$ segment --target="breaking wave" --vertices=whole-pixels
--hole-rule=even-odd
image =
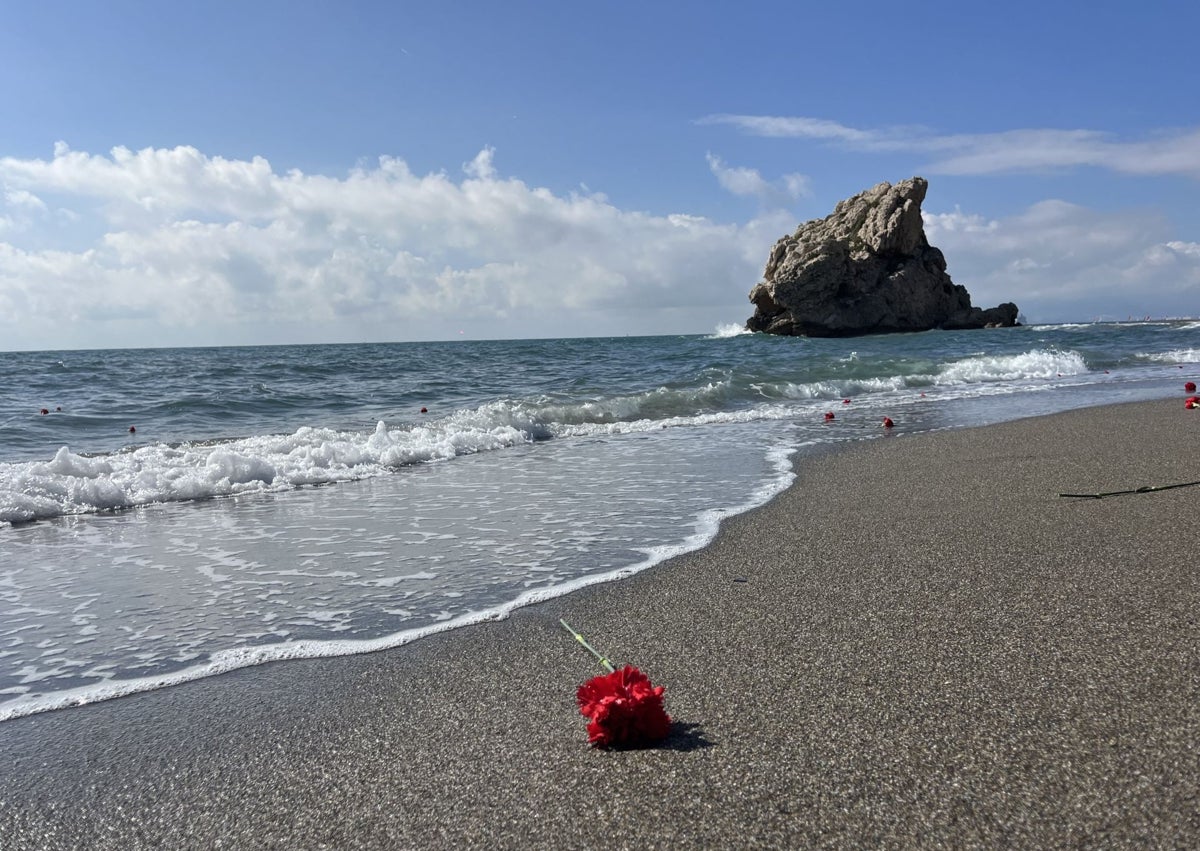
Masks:
[[[1048,379],[1066,375],[1076,375],[1088,372],[1088,366],[1081,355],[1073,351],[1035,350],[1019,354],[1003,356],[979,355],[950,363],[941,368],[933,378],[934,384],[957,384],[983,382],[1012,381],[1027,379]]]
[[[1181,349],[1158,353],[1148,353],[1138,356],[1143,359],[1154,362],[1174,364],[1196,363],[1200,361],[1200,349],[1192,348],[1187,349]]]
[[[761,377],[714,370],[691,385],[590,399],[541,397],[529,400],[499,400],[460,410],[426,425],[389,427],[383,420],[366,433],[305,426],[290,434],[253,436],[232,440],[149,445],[102,455],[76,454],[63,445],[50,461],[0,463],[0,522],[11,523],[128,508],[152,503],[204,499],[349,481],[390,474],[402,468],[551,439],[637,433],[661,429],[784,419],[797,414],[803,403],[900,392],[909,388],[1029,382],[1088,372],[1083,356],[1071,351],[1035,350],[1013,355],[977,355],[938,366],[927,361],[863,362],[855,357],[828,368],[850,370],[815,381],[763,381]],[[1160,356],[1197,361],[1196,349]]]
[[[717,326],[710,338],[715,339],[722,339],[754,334],[742,324],[732,323],[725,323]]]

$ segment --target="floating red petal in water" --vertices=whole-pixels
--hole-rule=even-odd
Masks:
[[[843,405],[847,405],[851,403],[851,399],[847,398],[845,398],[841,401]]]
[[[136,433],[136,427],[134,426],[130,426],[128,430],[130,434],[131,433]]]
[[[1193,393],[1197,390],[1197,385],[1193,381],[1189,381],[1184,384],[1185,392]]]
[[[428,412],[427,408],[425,407],[421,407],[420,412],[421,413],[423,414]]]
[[[46,415],[49,413],[48,409],[44,408],[43,407],[40,411],[41,416],[42,415]]]
[[[824,415],[824,421],[832,421],[835,419],[835,415],[831,412],[826,412]]]
[[[894,427],[894,423],[890,417],[883,417],[883,427],[889,429]]]

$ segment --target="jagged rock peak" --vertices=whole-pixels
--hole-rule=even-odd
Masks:
[[[807,222],[775,244],[766,264],[763,281],[752,288],[749,297],[757,309],[746,325],[751,330],[787,335],[820,336],[849,336],[872,333],[1008,326],[1017,324],[1018,309],[1010,302],[988,310],[973,307],[967,290],[951,281],[942,252],[927,242],[920,210],[929,185],[924,178],[914,177],[893,185],[885,182],[837,204],[829,217]]]

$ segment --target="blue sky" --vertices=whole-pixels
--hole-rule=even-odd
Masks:
[[[71,3],[6,5],[0,44],[0,350],[709,332],[750,316],[748,296],[776,239],[863,188],[920,174],[931,182],[924,208],[927,235],[980,307],[1014,300],[1030,322],[1200,314],[1200,65],[1193,42],[1200,18],[1195,2],[1078,3],[555,3]]]

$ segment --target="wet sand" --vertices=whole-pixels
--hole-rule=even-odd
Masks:
[[[350,658],[276,663],[142,695],[0,723],[0,847],[7,849],[127,848],[795,848],[1200,847],[1200,486],[1086,500],[1058,496],[1200,481],[1200,415],[1175,399],[1078,411],[966,431],[891,436],[799,462],[797,483],[767,506],[726,522],[713,545],[620,582],[589,588],[494,622],[431,637],[393,651]],[[600,669],[557,623],[562,616],[616,661],[635,663],[666,689],[675,732],[660,748],[613,752],[591,750],[574,703],[574,689]]]

